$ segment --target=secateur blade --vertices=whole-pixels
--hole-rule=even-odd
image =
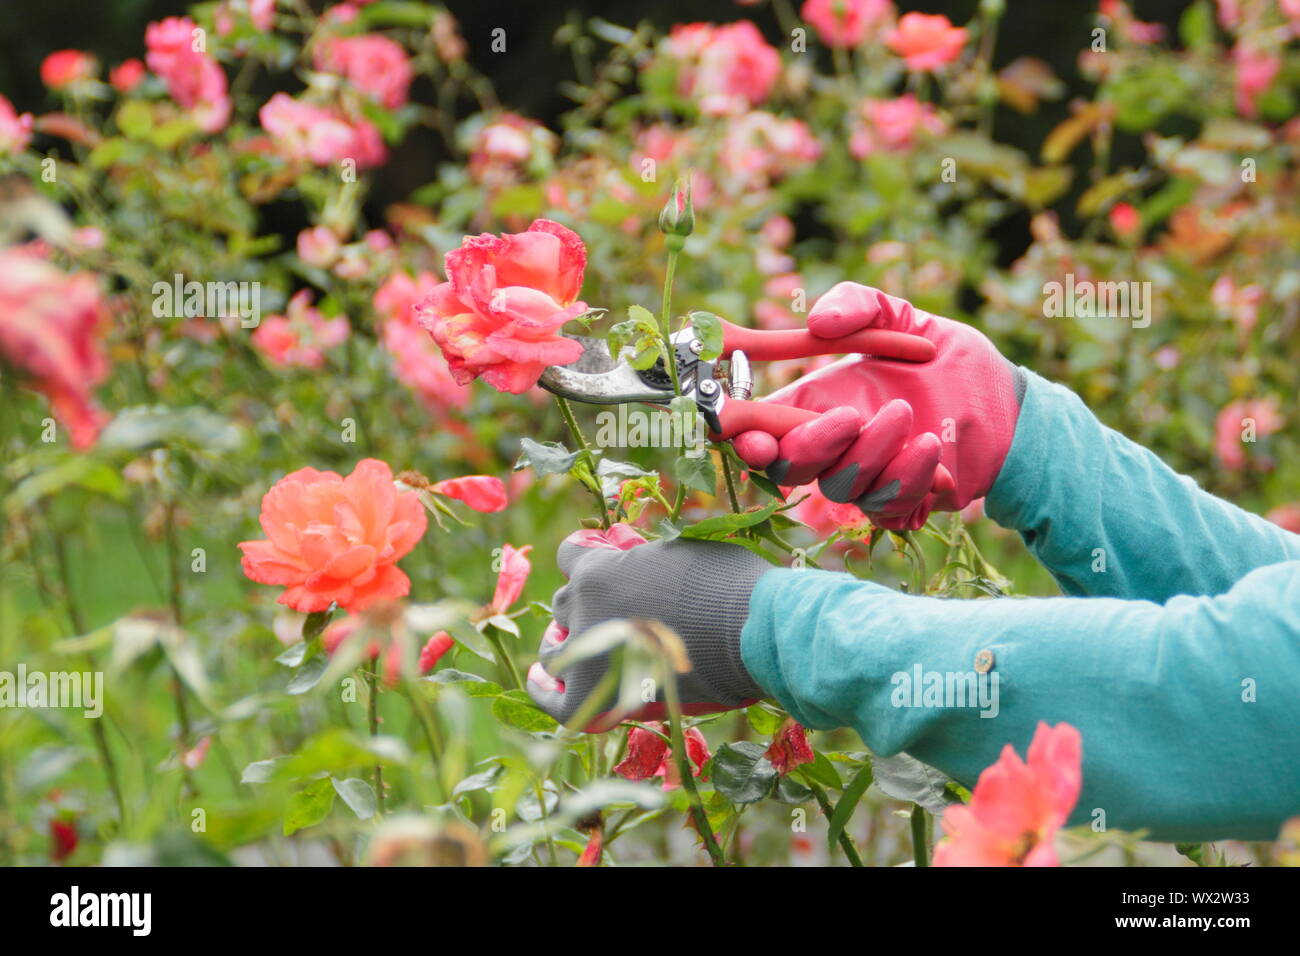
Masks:
[[[665,403],[672,394],[666,396],[664,390],[646,382],[628,363],[611,355],[606,339],[563,333],[564,337],[580,343],[584,350],[580,357],[569,365],[547,367],[538,381],[542,387],[564,398],[591,404],[619,404],[633,402]]]

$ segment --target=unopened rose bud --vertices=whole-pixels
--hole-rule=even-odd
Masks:
[[[659,217],[659,229],[668,236],[684,238],[692,233],[694,226],[694,216],[691,181],[688,176],[686,179],[678,179],[674,185],[673,190]]]

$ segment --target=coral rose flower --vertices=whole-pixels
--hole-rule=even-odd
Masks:
[[[959,56],[967,38],[966,28],[954,27],[947,17],[941,14],[929,15],[916,12],[909,12],[900,18],[897,28],[890,33],[886,41],[890,49],[903,58],[908,68],[915,71],[930,71],[954,60]]]
[[[11,102],[4,96],[0,94],[0,155],[21,152],[30,143],[35,117],[30,113],[18,114]]]
[[[507,543],[502,550],[501,567],[493,598],[488,608],[489,616],[504,614],[520,597],[531,571],[531,564],[527,556],[533,547],[529,545],[517,549]]]
[[[1063,723],[1053,728],[1040,721],[1028,751],[1028,762],[1023,762],[1008,743],[997,761],[981,773],[968,805],[948,807],[941,818],[946,837],[935,847],[934,866],[1059,866],[1053,843],[1054,834],[1065,822],[1077,802],[1081,788],[1081,736],[1073,726]]]
[[[283,477],[263,497],[260,523],[268,539],[240,542],[243,572],[255,582],[286,587],[278,602],[303,613],[324,611],[334,602],[350,612],[357,612],[378,600],[403,597],[409,593],[410,580],[395,564],[415,546],[426,529],[426,515],[415,493],[398,491],[388,464],[365,458],[346,479],[333,472],[304,468]]]
[[[95,75],[97,66],[95,58],[83,51],[72,49],[66,49],[51,53],[43,61],[40,68],[41,81],[51,90],[60,90],[74,83],[90,79]]]
[[[456,381],[464,385],[480,376],[496,389],[518,395],[534,385],[547,366],[572,362],[582,354],[582,345],[558,334],[561,326],[586,311],[586,304],[576,300],[582,284],[586,261],[586,249],[577,234],[552,220],[539,219],[521,234],[467,236],[459,249],[449,252],[444,259],[448,281],[438,285],[419,309],[419,320],[440,346]]]
[[[146,70],[143,62],[138,59],[133,58],[125,61],[110,70],[109,79],[113,87],[120,93],[128,93],[135,89],[144,79],[146,75]]]
[[[814,27],[824,43],[831,47],[853,48],[859,45],[866,37],[868,32],[888,18],[892,12],[891,0],[806,0],[800,12],[800,17]]]
[[[428,488],[432,492],[461,501],[474,510],[483,513],[492,513],[504,510],[509,502],[503,481],[493,476],[481,475],[470,475],[436,482]]]
[[[311,294],[309,290],[301,290],[290,299],[285,315],[272,315],[263,319],[251,337],[252,344],[274,365],[285,367],[300,366],[317,370],[324,365],[326,351],[346,341],[350,332],[346,316],[327,318],[317,309],[311,306]]]

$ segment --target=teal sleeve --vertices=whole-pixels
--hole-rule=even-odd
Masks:
[[[1283,561],[1300,559],[1300,537],[1203,491],[1191,478],[1176,474],[1153,453],[1101,424],[1072,391],[1027,372],[1028,382],[1011,449],[985,504],[986,513],[1001,525],[1019,531],[1030,551],[1049,569],[1065,594],[1147,599],[1162,602],[1175,595],[1223,594],[1250,570]]]
[[[804,725],[818,730],[852,726],[875,754],[906,752],[970,787],[1009,742],[1023,757],[1039,721],[1070,723],[1082,733],[1084,787],[1071,823],[1091,823],[1101,810],[1107,829],[1144,830],[1155,840],[1274,839],[1283,820],[1300,812],[1300,562],[1294,561],[1254,570],[1220,596],[1180,596],[1165,603],[1110,598],[946,599],[909,595],[847,575],[816,570],[772,569],[756,584],[741,642],[742,658],[752,677]]]

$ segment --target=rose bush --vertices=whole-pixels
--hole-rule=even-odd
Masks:
[[[52,52],[40,70],[47,98],[20,103],[0,94],[0,360],[4,576],[0,656],[35,669],[107,670],[109,721],[57,726],[1,713],[0,862],[286,860],[575,864],[651,861],[899,863],[938,863],[1048,864],[1086,853],[1167,863],[1173,852],[1118,834],[1061,829],[1079,793],[1079,735],[1064,724],[1014,742],[970,793],[908,757],[871,755],[850,732],[808,733],[769,701],[732,715],[681,716],[585,736],[557,726],[520,688],[560,577],[550,556],[567,535],[618,550],[676,535],[731,540],[774,561],[836,568],[922,593],[967,597],[1055,590],[1015,538],[982,520],[979,501],[914,533],[885,532],[808,486],[781,489],[744,470],[726,445],[692,457],[679,448],[594,443],[596,415],[534,388],[543,368],[579,356],[567,331],[612,337],[649,364],[685,315],[707,312],[762,329],[802,328],[809,304],[843,278],[869,284],[979,326],[1010,357],[1075,388],[1100,415],[1212,489],[1293,528],[1298,521],[1294,343],[1300,318],[1296,5],[1194,2],[1166,32],[1115,0],[1099,3],[1095,36],[1080,36],[1076,100],[1043,60],[993,61],[1003,4],[985,0],[968,24],[871,0],[772,5],[780,33],[749,22],[622,26],[574,18],[559,33],[586,67],[554,129],[499,102],[449,11],[426,3],[291,4],[255,0],[208,4],[146,26],[134,56],[117,64],[77,49]],[[447,158],[409,198],[379,206],[372,190],[392,156],[419,137],[434,137]],[[1144,312],[1118,316],[1044,304],[1068,282],[1145,282]],[[631,673],[666,677],[673,643],[630,625],[611,635]],[[1056,117],[1050,135],[1027,151],[995,136],[1034,112]],[[828,359],[762,366],[759,388],[771,391]],[[1229,845],[1219,858],[1271,860],[1271,849]]]

